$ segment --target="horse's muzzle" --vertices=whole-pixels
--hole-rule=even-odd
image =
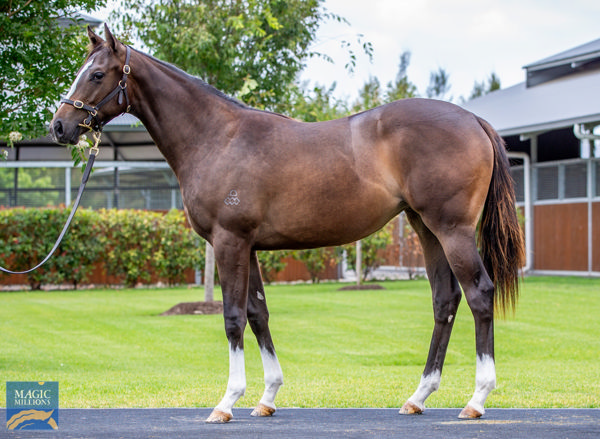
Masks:
[[[69,130],[64,122],[60,119],[55,119],[50,124],[50,134],[55,141],[61,144],[69,144],[73,145],[77,143],[79,139],[79,132],[80,130],[78,126],[76,126],[72,129]]]

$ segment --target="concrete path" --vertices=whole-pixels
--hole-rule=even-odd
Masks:
[[[108,439],[195,438],[263,438],[284,439],[325,438],[329,439],[346,438],[419,438],[461,439],[468,438],[528,439],[575,439],[600,438],[600,409],[488,409],[483,419],[466,421],[456,419],[461,409],[429,409],[421,416],[400,416],[397,409],[279,409],[273,418],[254,418],[250,416],[251,409],[234,409],[234,419],[227,425],[211,425],[204,422],[212,410],[203,408],[195,409],[167,409],[59,409],[59,430],[46,432],[40,431],[10,431],[0,427],[0,438],[15,439],[19,438],[54,439],[104,438]],[[4,423],[6,411],[0,408],[0,416]]]

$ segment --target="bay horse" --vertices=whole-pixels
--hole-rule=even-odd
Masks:
[[[418,387],[401,408],[402,415],[423,413],[427,397],[439,387],[444,359],[463,289],[474,318],[476,335],[476,378],[474,395],[458,416],[465,419],[483,416],[485,399],[495,386],[494,338],[493,333],[494,309],[514,308],[518,293],[519,271],[524,259],[523,239],[517,218],[513,186],[503,140],[487,122],[454,104],[426,99],[401,100],[339,120],[307,123],[247,106],[173,66],[126,46],[116,39],[105,24],[105,40],[88,28],[90,51],[68,94],[57,110],[49,127],[57,143],[74,144],[89,128],[98,131],[113,118],[127,110],[140,119],[179,180],[186,215],[194,230],[213,245],[222,287],[225,331],[229,346],[229,380],[224,396],[206,421],[219,424],[231,420],[233,406],[246,390],[243,333],[248,322],[257,339],[264,368],[265,391],[252,416],[270,416],[276,411],[275,396],[284,381],[268,325],[269,316],[257,256],[258,250],[299,249],[341,245],[368,236],[404,210],[422,245],[432,294],[435,323],[427,361]]]

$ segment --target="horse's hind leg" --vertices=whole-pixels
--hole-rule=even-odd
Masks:
[[[462,287],[475,321],[476,347],[477,360],[476,367],[476,387],[473,397],[459,415],[460,418],[477,418],[484,414],[484,404],[490,392],[495,388],[496,380],[494,356],[494,338],[493,327],[494,305],[494,286],[485,269],[477,249],[474,227],[460,226],[451,228],[444,233],[437,234],[452,269]]]
[[[417,389],[400,410],[400,414],[421,414],[425,409],[424,401],[439,387],[443,365],[456,314],[461,298],[460,286],[449,265],[439,241],[423,223],[419,215],[410,209],[406,215],[417,233],[423,248],[428,276],[431,286],[435,324],[432,336],[426,365]]]
[[[275,412],[276,408],[274,401],[279,388],[283,383],[283,376],[281,368],[276,355],[268,324],[269,316],[262,279],[261,276],[256,252],[252,252],[250,259],[250,271],[247,312],[248,320],[249,324],[257,339],[261,354],[263,364],[265,385],[265,391],[259,403],[252,413],[252,416],[270,416]]]

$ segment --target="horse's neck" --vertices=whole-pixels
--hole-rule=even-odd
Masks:
[[[197,145],[200,138],[204,148],[214,148],[219,146],[218,133],[215,133],[215,127],[224,126],[237,116],[238,109],[224,98],[210,92],[208,87],[178,70],[140,53],[136,53],[139,67],[134,71],[136,61],[132,59],[132,79],[135,85],[134,95],[132,99],[132,113],[140,119],[171,166],[176,170],[182,162],[189,160],[189,148]]]

